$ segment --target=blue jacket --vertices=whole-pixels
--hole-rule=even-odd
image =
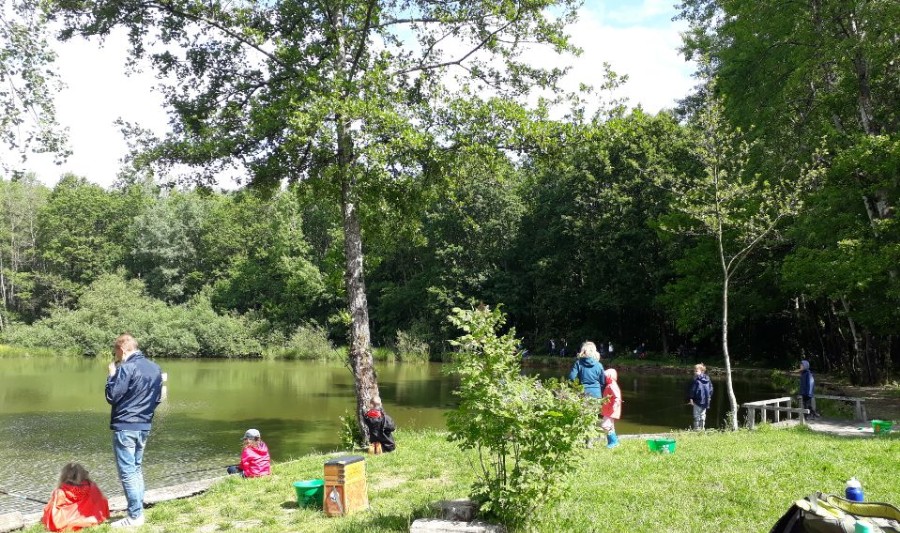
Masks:
[[[695,405],[705,409],[709,408],[710,403],[713,392],[713,386],[710,379],[705,373],[695,377],[691,387],[690,398]]]
[[[579,357],[575,362],[569,374],[569,379],[573,380],[577,379],[583,385],[584,391],[587,395],[598,398],[602,397],[605,380],[604,369],[601,363],[590,357]]]
[[[806,360],[801,361],[800,390],[800,395],[806,397],[814,397],[814,378],[811,371],[809,369],[809,362]]]
[[[112,406],[110,424],[111,430],[150,430],[154,412],[161,400],[162,392],[162,375],[160,367],[145,357],[142,352],[138,351],[129,356],[118,368],[115,374],[107,379],[105,394],[107,402]]]

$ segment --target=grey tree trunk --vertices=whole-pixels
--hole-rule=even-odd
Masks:
[[[736,396],[734,392],[728,340],[728,304],[729,280],[726,272],[723,280],[722,301],[723,308],[722,335],[722,340],[723,354],[726,370],[726,387],[730,405],[729,422],[732,430],[736,431],[738,428],[738,409]]]
[[[362,239],[356,202],[353,197],[353,179],[346,180],[342,188],[342,204],[344,235],[344,246],[346,266],[345,281],[349,311],[351,315],[349,361],[354,377],[357,403],[357,417],[360,431],[364,438],[363,444],[367,444],[369,436],[364,419],[365,412],[372,407],[372,398],[380,396],[370,346],[370,334],[368,310],[364,277]]]

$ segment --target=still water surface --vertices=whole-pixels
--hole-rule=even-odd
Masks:
[[[222,474],[225,466],[238,461],[242,432],[251,427],[259,429],[276,462],[307,454],[335,450],[339,445],[339,417],[355,407],[353,379],[346,367],[310,362],[201,360],[157,360],[168,375],[168,398],[158,409],[145,457],[144,471],[148,489]],[[61,465],[73,460],[83,463],[107,495],[122,494],[116,477],[109,426],[109,408],[104,399],[106,361],[84,358],[0,358],[0,492],[15,493],[14,497],[0,493],[0,514],[16,509],[31,513],[42,506],[25,498],[46,499],[56,482]],[[403,428],[443,428],[445,411],[454,406],[454,380],[444,375],[440,364],[410,365],[378,365],[379,384],[386,409],[401,429],[400,447]],[[664,431],[673,428],[687,428],[691,420],[690,408],[682,403],[689,377],[619,374],[624,398],[623,419],[616,425],[620,434]],[[741,403],[779,395],[766,383],[742,381],[735,383],[738,399]],[[718,426],[728,410],[724,382],[716,382],[715,402],[708,415],[708,426]],[[564,370],[540,370],[541,377],[559,377]]]

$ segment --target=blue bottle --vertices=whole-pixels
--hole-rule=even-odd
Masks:
[[[846,482],[845,496],[847,500],[858,502],[864,501],[864,496],[862,487],[860,482],[854,477]]]

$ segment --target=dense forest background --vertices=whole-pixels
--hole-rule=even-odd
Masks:
[[[699,112],[711,102],[721,103],[721,121],[715,127],[735,133],[741,172],[727,178],[756,190],[791,190],[801,199],[742,261],[730,281],[729,332],[733,361],[788,368],[806,356],[818,370],[844,374],[857,383],[878,383],[890,378],[898,360],[900,232],[895,213],[900,187],[900,51],[897,31],[900,9],[894,2],[721,2],[689,0],[680,7],[692,30],[685,36],[684,53],[701,64],[698,89],[676,109],[653,114],[612,105],[591,118],[575,112],[553,120],[545,110],[527,112],[499,98],[481,106],[460,99],[441,110],[442,131],[404,154],[399,166],[417,166],[416,180],[384,178],[359,207],[373,345],[393,345],[402,337],[425,341],[437,359],[456,335],[446,318],[453,306],[500,305],[531,353],[547,353],[549,339],[567,343],[571,354],[584,339],[613,344],[622,354],[645,342],[650,352],[687,354],[712,364],[721,356],[722,282],[718,242],[701,231],[702,213],[685,209],[685,196],[710,169],[708,133]],[[187,356],[240,356],[286,343],[299,331],[317,330],[345,344],[350,318],[346,309],[344,247],[340,205],[303,180],[224,192],[205,185],[172,185],[166,176],[137,170],[123,172],[118,185],[106,190],[79,176],[66,176],[50,189],[33,176],[12,174],[0,181],[0,327],[6,343],[90,350],[108,344],[107,330],[136,324],[152,333],[151,353]],[[732,199],[730,221],[719,242],[739,245],[766,197],[748,193]]]

